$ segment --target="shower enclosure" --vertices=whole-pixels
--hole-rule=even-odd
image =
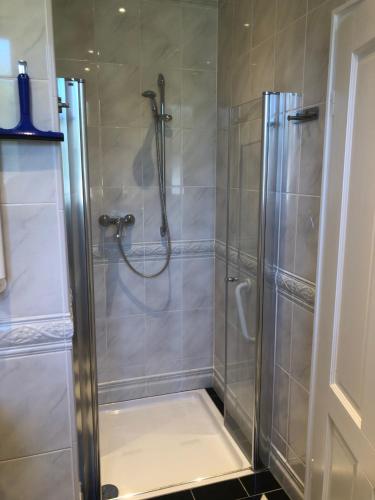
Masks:
[[[276,247],[275,236],[278,213],[278,185],[281,180],[279,167],[286,153],[283,149],[288,112],[298,107],[299,97],[294,94],[265,93],[263,97],[232,110],[229,123],[228,214],[227,244],[225,253],[226,313],[226,353],[224,391],[224,424],[249,461],[248,465],[257,470],[268,463],[271,427],[273,378],[272,374],[275,319],[275,290],[274,267]],[[92,289],[93,270],[91,236],[88,166],[86,151],[85,97],[83,80],[59,79],[58,85],[61,102],[61,125],[66,137],[62,151],[63,155],[66,215],[69,246],[69,256],[76,334],[75,343],[75,366],[77,397],[77,420],[82,489],[85,498],[100,498],[100,450],[98,405],[96,386],[96,354],[97,342],[94,317],[95,313]],[[115,485],[106,484],[103,492],[104,498],[116,498],[120,493]],[[167,394],[168,390],[158,389],[158,394]],[[204,383],[203,388],[212,385]]]
[[[141,499],[209,481],[237,477],[268,466],[271,436],[275,329],[275,270],[282,165],[287,161],[291,130],[287,117],[301,105],[299,95],[268,92],[256,99],[231,109],[223,130],[228,139],[228,154],[223,167],[225,181],[216,178],[217,101],[216,96],[217,2],[209,0],[193,1],[148,0],[119,3],[87,0],[85,9],[64,1],[54,0],[55,42],[61,124],[66,140],[62,146],[66,221],[75,334],[74,357],[80,487],[84,499],[136,497]],[[222,181],[227,195],[221,204],[216,187]],[[143,480],[137,472],[141,469],[151,471]]]

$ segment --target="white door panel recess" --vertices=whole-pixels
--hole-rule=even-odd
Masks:
[[[375,0],[356,0],[346,4],[333,12],[328,93],[329,98],[326,126],[321,221],[317,289],[312,392],[309,429],[308,464],[305,499],[310,500],[375,500]]]

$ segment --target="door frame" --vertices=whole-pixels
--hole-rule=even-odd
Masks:
[[[331,137],[332,127],[332,119],[334,108],[334,100],[331,91],[335,77],[335,37],[333,36],[338,16],[351,9],[357,4],[361,3],[364,0],[348,0],[347,2],[333,10],[331,16],[331,30],[327,90],[327,102],[324,133],[324,143],[322,177],[321,194],[320,221],[318,243],[318,249],[316,289],[313,336],[311,368],[310,397],[309,400],[306,463],[305,490],[304,499],[309,500],[311,497],[314,460],[313,456],[315,429],[315,417],[317,406],[319,403],[318,396],[320,388],[319,385],[319,376],[320,372],[318,364],[320,357],[320,346],[321,342],[320,321],[325,306],[323,294],[325,259],[325,249],[326,215],[329,211],[329,197],[332,184],[330,165],[330,160],[331,146],[327,140]]]

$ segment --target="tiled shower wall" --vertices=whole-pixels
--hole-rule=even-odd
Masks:
[[[0,499],[5,500],[52,498],[56,500],[79,499],[76,472],[76,438],[72,376],[71,339],[73,331],[69,310],[62,185],[59,143],[22,140],[1,140],[0,147],[1,218],[7,286],[0,296]],[[51,9],[49,1],[2,0],[0,4],[1,61],[0,66],[0,127],[11,128],[19,121],[19,104],[17,84],[17,60],[22,59],[28,62],[32,100],[32,113],[34,125],[43,130],[58,130],[57,102],[53,53]]]
[[[213,253],[215,204],[217,3],[211,0],[54,0],[55,41],[58,76],[85,77],[87,84],[89,152],[93,234],[99,387],[102,402],[120,400],[210,385],[213,365],[213,293],[214,259]],[[137,221],[124,238],[125,248],[137,270],[152,274],[164,264],[165,247],[160,240],[160,206],[155,158],[154,128],[149,101],[140,95],[146,89],[157,90],[157,77],[161,71],[166,77],[166,112],[174,116],[167,128],[167,207],[172,237],[173,256],[169,268],[159,278],[146,280],[132,273],[120,256],[113,238],[114,228],[101,229],[97,221],[99,214],[122,215],[133,213]]]
[[[319,105],[321,115],[318,121],[301,126],[295,136],[291,161],[284,163],[281,202],[281,212],[279,232],[278,285],[273,430],[273,454],[277,462],[294,473],[296,483],[301,490],[304,482],[314,297],[320,198],[322,152],[331,12],[343,0],[220,0],[219,5],[218,71],[218,131],[216,237],[219,244],[224,242],[226,213],[221,207],[225,205],[227,178],[228,110],[260,96],[263,90],[270,90],[301,93],[304,106]],[[216,279],[215,374],[220,373],[224,365],[224,315],[220,314],[220,306],[223,302],[220,268],[216,266]]]

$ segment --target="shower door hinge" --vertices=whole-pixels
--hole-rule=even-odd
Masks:
[[[58,99],[58,112],[61,113],[62,113],[63,109],[69,108],[69,103],[63,102],[62,101],[62,100],[59,96]]]

